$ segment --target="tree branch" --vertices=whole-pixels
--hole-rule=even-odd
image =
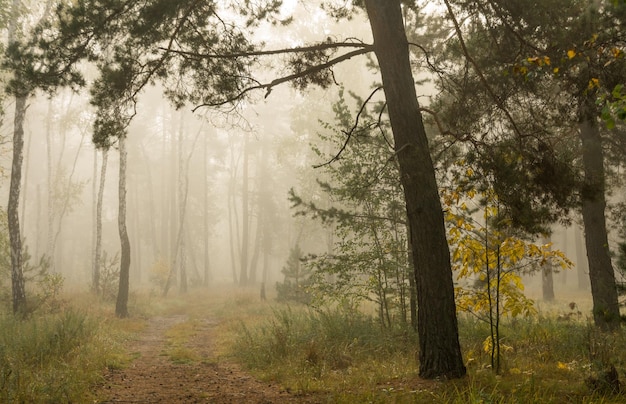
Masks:
[[[369,51],[373,51],[373,45],[363,43],[345,42],[337,42],[333,43],[322,43],[315,45],[299,47],[279,49],[251,51],[220,54],[205,54],[181,50],[172,50],[171,48],[159,47],[158,49],[166,52],[178,54],[185,57],[191,57],[199,59],[231,59],[258,56],[270,56],[297,53],[304,53],[330,49],[347,48],[353,48],[366,49]]]
[[[366,106],[375,94],[377,92],[383,88],[378,86],[368,97],[362,105],[356,117],[354,124],[350,130],[346,131],[342,130],[341,132],[345,134],[347,137],[344,143],[337,154],[332,158],[328,161],[322,164],[315,165],[312,167],[316,169],[330,164],[335,161],[337,161],[347,146],[354,132],[358,128],[359,119],[364,110]]]
[[[269,83],[256,85],[245,88],[236,95],[220,101],[210,102],[203,103],[193,108],[193,112],[202,107],[214,107],[221,106],[228,104],[241,98],[248,93],[255,90],[266,89],[265,99],[267,98],[275,86],[298,79],[331,67],[339,63],[356,56],[368,53],[374,49],[369,46],[365,48],[355,50],[330,60],[327,62],[281,78],[276,79]]]
[[[449,0],[444,0],[449,15],[454,25],[456,33],[464,55],[467,60],[472,66],[489,95],[495,103],[498,108],[504,113],[507,119],[511,124],[513,129],[518,136],[522,136],[522,134],[510,113],[498,96],[494,92],[486,79],[477,63],[470,55],[465,42],[458,22],[450,4]]]

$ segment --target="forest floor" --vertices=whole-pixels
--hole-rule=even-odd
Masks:
[[[171,343],[168,339],[168,333],[188,320],[186,315],[152,317],[143,331],[131,342],[128,350],[134,358],[129,365],[121,369],[111,369],[105,376],[105,381],[98,387],[97,395],[100,399],[99,403],[313,403],[323,401],[310,396],[299,396],[292,394],[276,385],[259,381],[241,369],[237,364],[216,356],[214,332],[217,323],[208,319],[195,321],[194,332],[185,342],[182,348],[188,352],[186,356],[196,359],[187,361],[176,361],[167,353]]]

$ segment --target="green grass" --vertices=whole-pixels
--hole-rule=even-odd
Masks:
[[[18,319],[11,315],[5,315],[0,318],[0,402],[13,403],[27,402],[40,403],[83,402],[90,397],[92,386],[100,380],[106,368],[122,366],[126,358],[122,353],[121,334],[116,335],[110,331],[108,325],[84,312],[69,308],[62,313],[40,315],[36,314],[25,320]]]
[[[0,316],[0,402],[29,402],[44,403],[93,401],[92,392],[108,368],[122,368],[132,361],[132,354],[125,351],[124,342],[140,333],[151,316],[186,314],[187,320],[172,327],[166,332],[167,348],[163,353],[176,363],[189,363],[201,360],[187,344],[197,334],[199,325],[208,320],[213,323],[216,349],[210,360],[217,362],[236,360],[261,379],[276,382],[293,393],[314,395],[317,401],[339,403],[369,402],[376,403],[626,403],[626,396],[592,391],[584,381],[590,377],[597,377],[610,365],[615,366],[621,378],[626,378],[626,332],[601,333],[584,319],[559,321],[556,314],[544,311],[536,318],[503,321],[501,333],[504,346],[501,375],[495,375],[490,368],[490,357],[482,345],[489,334],[486,324],[460,316],[460,340],[468,370],[467,378],[449,381],[421,380],[418,375],[417,354],[418,341],[414,332],[406,328],[383,329],[375,319],[362,313],[336,308],[314,311],[302,307],[279,304],[271,299],[261,303],[256,289],[218,288],[209,290],[193,290],[186,296],[174,295],[167,299],[138,294],[134,295],[129,305],[132,317],[121,320],[115,318],[111,305],[97,302],[89,295],[67,299],[61,313],[36,313],[26,320],[18,320],[7,314]]]
[[[417,355],[417,337],[412,331],[400,328],[390,330],[382,329],[376,320],[362,314],[335,309],[312,311],[300,306],[290,307],[274,303],[260,305],[255,301],[249,308],[253,315],[243,306],[222,312],[228,326],[221,329],[232,343],[226,345],[228,352],[260,378],[280,383],[294,393],[320,395],[328,402],[463,403],[626,403],[626,395],[591,390],[584,380],[593,377],[599,378],[609,365],[614,365],[622,379],[626,374],[626,332],[603,334],[585,320],[559,321],[555,315],[544,314],[540,317],[504,321],[501,332],[503,337],[502,372],[496,376],[490,366],[490,354],[484,351],[483,343],[489,334],[486,324],[461,316],[459,322],[461,343],[469,374],[461,380],[445,381],[426,381],[418,378]]]

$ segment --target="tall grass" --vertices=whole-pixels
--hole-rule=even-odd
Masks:
[[[25,320],[7,314],[0,317],[0,403],[54,403],[85,402],[89,400],[93,386],[102,376],[107,366],[115,366],[119,358],[116,354],[120,342],[115,338],[93,318],[82,312],[71,309],[59,314],[34,315]]]
[[[419,379],[417,361],[418,338],[409,328],[383,329],[376,320],[360,313],[339,308],[314,311],[299,307],[275,306],[264,313],[255,308],[260,317],[240,322],[230,348],[233,355],[261,378],[277,381],[292,391],[307,394],[320,394],[331,402],[508,403],[613,403],[626,402],[626,396],[622,393],[616,395],[590,389],[587,379],[600,376],[607,367],[615,366],[622,379],[626,373],[626,336],[624,332],[602,333],[585,319],[559,321],[556,316],[543,315],[539,317],[504,321],[502,326],[503,360],[503,373],[497,376],[490,367],[490,359],[484,344],[490,332],[484,323],[470,318],[459,318],[461,344],[469,375],[461,380],[445,381],[426,381]]]

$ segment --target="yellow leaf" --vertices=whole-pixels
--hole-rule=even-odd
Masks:
[[[550,58],[548,57],[550,56],[544,56],[543,58],[543,62],[546,63],[544,64],[550,66],[551,62]]]
[[[558,66],[557,68],[556,66],[553,70],[554,75],[555,74],[558,74],[559,70]]]
[[[599,79],[597,78],[591,78],[589,82],[588,88],[591,89],[595,87],[599,87]]]
[[[618,48],[612,48],[612,53],[614,57],[614,58],[618,58],[623,55],[623,52]]]
[[[567,370],[569,369],[568,365],[559,361],[558,363],[557,361],[557,368],[560,369]]]
[[[567,55],[569,59],[571,59],[575,57],[576,55],[576,51],[570,49],[570,50],[567,51]]]

